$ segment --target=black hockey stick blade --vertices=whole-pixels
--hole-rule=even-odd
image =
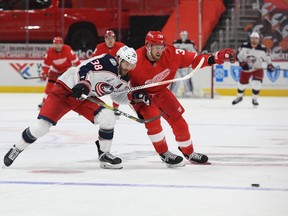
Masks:
[[[21,77],[27,80],[32,79],[40,79],[45,77],[27,77],[23,76]]]
[[[33,77],[26,77],[21,75],[21,77],[28,80],[33,79],[40,79],[45,78],[43,79],[48,78],[53,78],[58,76],[49,76],[45,77],[41,76]]]
[[[161,117],[164,113],[162,113],[159,115],[152,118],[146,119],[141,119],[129,114],[111,106],[103,102],[93,98],[83,94],[82,95],[81,97],[95,103],[99,105],[115,112],[126,117],[139,123],[148,123],[153,121]]]

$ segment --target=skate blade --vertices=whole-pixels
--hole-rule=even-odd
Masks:
[[[201,163],[193,162],[189,162],[190,164],[197,165],[211,165],[213,163],[209,162]]]
[[[177,164],[167,164],[166,162],[166,166],[169,168],[182,167],[186,166],[185,165],[185,164],[183,161]]]
[[[2,169],[8,168],[10,166],[6,166],[5,164],[2,164]]]
[[[104,169],[122,169],[123,168],[122,164],[112,164],[105,162],[100,162],[100,167]]]

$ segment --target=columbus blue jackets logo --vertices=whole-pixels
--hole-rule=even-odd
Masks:
[[[230,72],[233,79],[237,82],[239,81],[240,74],[241,70],[241,67],[239,66],[233,66],[232,64]]]
[[[108,95],[106,94],[111,94],[114,90],[113,86],[110,85],[110,84],[102,82],[100,82],[95,85],[95,90],[96,94],[98,94],[99,96]]]
[[[274,82],[279,78],[280,74],[279,66],[276,66],[274,72],[270,72],[266,71],[266,74],[268,78],[271,82]]]
[[[216,82],[223,82],[224,80],[224,78],[228,77],[228,71],[223,68],[223,65],[216,65],[214,71],[214,75]]]

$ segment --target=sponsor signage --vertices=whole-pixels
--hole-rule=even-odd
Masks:
[[[216,89],[219,88],[233,88],[231,87],[237,88],[237,84],[240,76],[241,71],[241,67],[237,64],[232,64],[226,63],[223,65],[215,65],[214,68],[214,85]],[[273,62],[274,68],[275,66],[275,71],[271,73],[266,70],[266,65],[263,65],[264,71],[264,77],[262,85],[262,89],[288,89],[288,66],[287,62]],[[251,86],[248,87],[251,88]]]
[[[52,48],[52,44],[12,44],[0,43],[0,59],[24,59],[22,60],[29,59],[43,59],[47,51],[51,46]],[[91,57],[93,52],[93,50],[88,50],[85,52],[78,50],[79,51],[74,51],[79,58],[80,59],[87,59]]]

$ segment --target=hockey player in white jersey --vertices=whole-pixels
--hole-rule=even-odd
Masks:
[[[175,82],[170,85],[170,90],[178,97],[189,97],[193,96],[193,86],[192,79],[188,79],[181,82]],[[180,39],[175,40],[173,43],[174,47],[191,52],[197,52],[195,46],[194,42],[192,40],[188,39],[188,32],[186,31],[181,31],[180,34]],[[176,78],[184,77],[192,71],[192,68],[190,67],[185,67],[187,68],[182,68],[178,69],[175,79]],[[180,87],[182,83],[184,87],[184,92],[180,92]]]
[[[249,83],[251,77],[252,93],[252,104],[257,107],[259,104],[257,99],[262,86],[262,84],[264,73],[262,66],[263,61],[267,63],[267,71],[272,72],[275,70],[270,57],[266,50],[266,47],[260,43],[260,35],[256,32],[252,32],[250,36],[250,41],[242,44],[238,51],[237,57],[240,65],[242,69],[240,75],[237,92],[237,96],[235,100],[233,100],[232,105],[237,104],[243,100],[244,93],[246,88]]]
[[[27,147],[46,134],[52,126],[55,126],[60,119],[68,112],[72,110],[76,112],[84,117],[94,124],[99,124],[98,139],[95,143],[97,147],[98,151],[101,168],[116,169],[122,168],[122,160],[110,153],[114,131],[114,126],[116,119],[113,111],[103,107],[88,100],[84,100],[81,96],[84,94],[101,101],[100,97],[106,95],[110,94],[112,100],[120,104],[128,104],[131,102],[128,98],[127,93],[117,94],[113,93],[113,90],[119,90],[127,88],[128,76],[127,72],[136,65],[137,59],[137,55],[134,49],[124,45],[117,53],[116,58],[109,54],[103,54],[89,59],[78,66],[68,69],[57,81],[50,95],[48,96],[39,113],[36,121],[23,131],[20,138],[4,157],[4,162],[5,166],[10,166],[21,152]],[[133,95],[132,100],[137,99],[136,102],[141,102],[141,98],[137,98],[137,95]]]

